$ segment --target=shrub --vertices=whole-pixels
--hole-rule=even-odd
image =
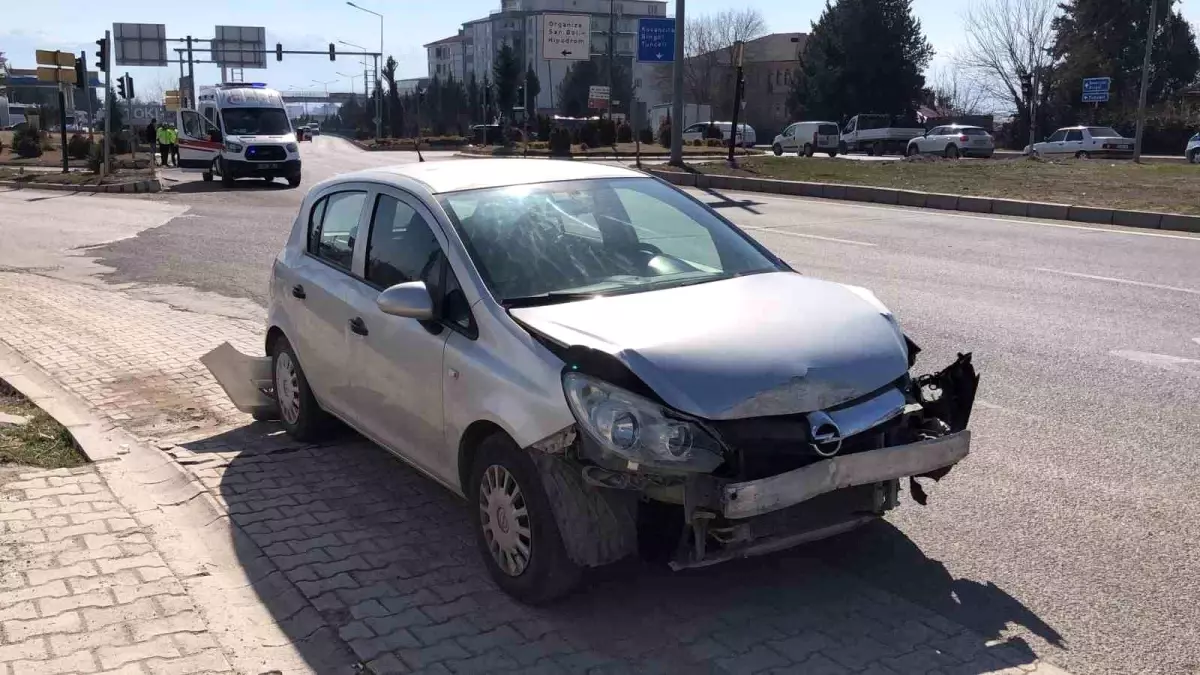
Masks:
[[[640,143],[649,145],[654,143],[655,139],[653,131],[650,128],[646,127],[639,130],[638,135]]]
[[[671,125],[672,123],[669,117],[663,119],[659,126],[657,135],[659,144],[664,147],[671,147],[671,142],[672,130]]]
[[[75,159],[87,159],[91,152],[93,143],[86,137],[81,134],[76,133],[71,136],[68,142],[67,149],[69,157]]]
[[[564,127],[556,127],[550,132],[549,139],[549,146],[551,155],[556,156],[571,157],[572,133]]]
[[[622,143],[629,143],[633,142],[633,130],[631,125],[627,123],[622,123],[617,128],[617,142]]]
[[[695,139],[692,141],[692,145],[696,147],[700,147],[704,146],[705,142],[703,139]]]
[[[708,147],[723,147],[727,145],[725,141],[717,139],[710,138],[706,139],[704,144]]]
[[[41,156],[43,152],[40,135],[38,131],[27,126],[13,132],[13,141],[12,152],[23,158],[32,158]]]
[[[87,157],[87,166],[89,171],[94,174],[98,174],[103,160],[103,150],[101,144],[95,142],[91,147]],[[115,158],[110,154],[109,160],[108,171],[110,173],[115,169]]]

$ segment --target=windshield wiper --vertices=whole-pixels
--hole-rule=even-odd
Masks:
[[[605,294],[601,292],[591,291],[589,292],[552,292],[536,295],[505,298],[500,304],[506,308],[530,307],[564,303],[591,299]]]

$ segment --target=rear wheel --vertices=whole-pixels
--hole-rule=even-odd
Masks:
[[[264,182],[269,183],[273,182],[274,178],[274,176],[264,176],[262,177],[264,181]]]
[[[204,182],[211,182],[213,179],[213,174],[210,170],[202,173],[202,178]]]
[[[464,492],[475,505],[471,512],[481,556],[493,580],[503,591],[522,602],[530,604],[546,603],[570,593],[581,580],[581,569],[568,557],[539,473],[531,458],[504,434],[494,434],[481,443],[471,471],[471,478]]]
[[[294,188],[299,186],[301,182],[301,175],[297,175],[293,176],[290,176],[286,179],[289,186]]]
[[[279,411],[278,416],[281,423],[288,434],[297,440],[305,442],[318,438],[327,426],[328,420],[327,414],[321,409],[312,393],[304,373],[294,352],[286,338],[280,337],[272,343],[273,377],[273,385]]]
[[[772,151],[775,156],[782,156],[783,152],[783,147],[777,143],[772,146]]]
[[[826,153],[830,158],[834,158],[838,155],[838,151],[830,151]]]
[[[803,156],[807,157],[811,157],[814,155],[814,151],[812,145],[806,143],[803,147],[802,152]]]
[[[1079,151],[1075,153],[1075,158],[1080,159],[1090,159],[1090,154],[1086,151]]]
[[[957,159],[960,153],[959,152],[958,147],[952,144],[948,144],[944,151],[944,156],[949,159]]]
[[[1200,164],[1200,149],[1191,151],[1188,156],[1189,162],[1193,164]]]

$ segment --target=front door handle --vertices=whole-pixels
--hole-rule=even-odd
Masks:
[[[294,297],[300,299],[306,299],[306,293],[302,285],[297,284],[292,287],[291,292]]]
[[[366,336],[369,332],[365,322],[359,317],[349,320],[349,324],[351,331],[359,335]]]

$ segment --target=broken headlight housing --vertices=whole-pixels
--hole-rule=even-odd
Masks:
[[[564,390],[568,404],[581,429],[605,451],[635,464],[655,468],[694,472],[708,472],[717,468],[723,461],[721,445],[717,439],[701,426],[658,404],[598,379],[578,372],[570,371],[563,375]]]

